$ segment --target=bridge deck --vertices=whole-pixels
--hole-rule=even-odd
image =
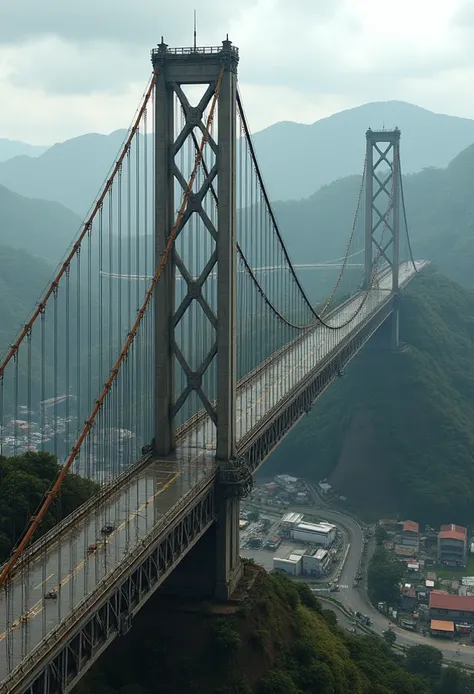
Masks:
[[[116,567],[172,506],[214,468],[214,425],[206,416],[185,434],[179,444],[175,460],[153,460],[104,503],[53,544],[47,545],[40,555],[33,558],[20,569],[12,579],[8,602],[3,592],[0,598],[0,682],[54,626],[71,611],[105,574]],[[239,387],[237,402],[237,440],[242,439],[296,386],[326,357],[363,322],[387,301],[391,287],[391,275],[380,280],[378,289],[372,290],[362,309],[349,325],[335,332],[319,325],[254,376]],[[353,315],[362,300],[357,296],[345,303],[332,319],[332,324],[343,323]],[[400,266],[400,284],[406,284],[414,274],[413,265],[406,263]],[[105,540],[100,528],[109,522],[117,527]],[[44,594],[51,590],[58,590],[58,600],[44,600]],[[88,555],[88,546],[96,543],[97,548]],[[417,262],[418,269],[424,266],[425,262]]]

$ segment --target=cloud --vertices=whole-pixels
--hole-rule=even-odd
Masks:
[[[251,0],[239,0],[238,4],[205,0],[177,0],[173,3],[166,0],[116,0],[83,0],[69,3],[62,0],[22,0],[22,2],[8,2],[2,9],[0,27],[0,42],[6,44],[28,41],[33,38],[52,35],[81,45],[97,41],[117,41],[123,44],[146,46],[158,43],[162,34],[171,42],[182,41],[184,34],[189,36],[187,43],[192,44],[193,10],[197,8],[200,36],[205,39],[225,28],[226,23],[237,14],[245,12],[247,7],[252,5]]]
[[[474,26],[471,0],[401,0],[389,11],[381,11],[380,0],[241,0],[237,3],[226,3],[215,0],[182,0],[174,2],[135,0],[133,4],[124,0],[85,0],[71,5],[57,0],[26,0],[22,3],[10,3],[2,12],[0,27],[0,88],[2,96],[0,115],[0,135],[44,143],[94,130],[108,132],[128,124],[151,70],[149,51],[163,36],[170,45],[191,45],[194,7],[198,10],[198,41],[200,45],[218,45],[227,33],[240,50],[239,80],[250,121],[254,131],[282,118],[310,122],[329,114],[367,101],[397,99],[411,100],[423,106],[459,115],[474,116],[474,108],[469,97],[474,54],[471,50]]]
[[[102,42],[92,42],[83,47],[52,36],[40,38],[25,44],[5,46],[0,49],[0,57],[12,86],[24,89],[38,88],[50,94],[92,94],[96,92],[116,93],[127,88],[132,83],[138,81],[144,83],[152,69],[148,50],[141,51],[125,49],[116,43]]]

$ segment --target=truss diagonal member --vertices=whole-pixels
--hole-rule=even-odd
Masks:
[[[390,191],[386,188],[387,184],[391,181],[392,176],[391,172],[383,182],[380,180],[376,174],[374,174],[374,178],[377,182],[379,185],[379,187],[377,191],[373,197],[373,201],[375,201],[378,196],[383,192],[385,192],[389,198],[390,196]]]
[[[211,82],[205,92],[199,103],[195,108],[191,106],[180,85],[172,82],[171,86],[180,101],[186,120],[183,128],[174,142],[172,149],[172,157],[176,156],[192,131],[197,127],[200,129],[204,136],[206,129],[202,121],[204,112],[210,101],[215,90],[215,82]],[[206,141],[211,147],[216,155],[217,153],[217,146],[211,134],[207,134]]]
[[[374,245],[375,245],[379,252],[378,257],[383,256],[386,260],[389,265],[392,266],[393,264],[392,260],[387,257],[386,252],[392,244],[393,242],[393,237],[391,236],[385,245],[379,244],[377,240],[375,238],[373,241]]]

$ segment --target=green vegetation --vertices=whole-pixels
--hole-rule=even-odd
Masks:
[[[7,458],[0,455],[0,563],[6,560],[19,537],[23,532],[27,523],[43,499],[45,493],[60,470],[55,457],[48,453],[37,453],[29,452],[21,455]],[[41,526],[41,533],[45,532],[87,500],[99,487],[94,483],[75,475],[69,474],[64,481],[59,497],[51,506]]]
[[[348,498],[348,504],[370,519],[390,514],[433,524],[452,522],[468,525],[473,522],[474,485],[474,325],[474,294],[434,271],[419,274],[402,297],[400,333],[406,347],[397,353],[390,353],[384,328],[369,343],[349,367],[345,377],[337,380],[316,404],[312,411],[280,446],[269,462],[273,473],[282,471],[318,480],[327,476],[338,492]]]
[[[386,550],[381,547],[377,547],[370,561],[368,573],[368,589],[371,600],[375,605],[380,601],[394,604],[398,602],[399,596],[399,584],[403,574],[403,566],[393,558]]]
[[[267,575],[258,567],[246,564],[246,576],[253,584],[242,604],[229,613],[229,606],[201,609],[195,605],[175,604],[156,595],[137,618],[132,633],[114,642],[101,661],[76,688],[76,694],[150,694],[154,692],[180,694],[196,693],[211,694],[438,694],[448,671],[450,676],[451,694],[474,692],[472,680],[461,672],[449,669],[440,675],[441,652],[426,646],[409,649],[406,659],[399,655],[381,639],[375,636],[352,636],[334,624],[334,613],[324,610],[305,584],[296,584],[281,576]]]
[[[387,629],[383,634],[384,641],[390,646],[390,647],[394,645],[397,639],[395,632],[391,629]]]

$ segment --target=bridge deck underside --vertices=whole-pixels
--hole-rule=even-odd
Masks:
[[[209,417],[203,417],[182,436],[173,458],[162,460],[151,459],[103,502],[83,517],[70,524],[57,540],[47,543],[20,566],[11,582],[8,602],[3,592],[0,598],[0,682],[7,676],[8,670],[20,664],[32,649],[91,592],[101,579],[123,562],[152,529],[160,525],[160,520],[175,504],[212,474],[215,467],[215,443],[212,439],[214,427]],[[264,421],[270,418],[280,402],[311,377],[321,361],[330,359],[332,353],[372,316],[381,310],[391,298],[391,275],[380,278],[378,289],[372,290],[360,311],[351,323],[335,332],[319,325],[270,362],[259,372],[239,386],[237,402],[237,441],[247,445]],[[342,324],[353,315],[361,302],[361,297],[357,296],[344,304],[331,320],[331,324]],[[400,268],[400,285],[406,284],[414,275],[413,265],[405,262]],[[111,522],[116,524],[115,530],[108,536],[101,535],[102,527]],[[51,590],[58,590],[58,600],[44,600],[44,594]],[[418,270],[424,266],[425,262],[418,262]],[[93,551],[88,551],[90,545],[97,545]],[[58,586],[58,574],[62,579]]]

